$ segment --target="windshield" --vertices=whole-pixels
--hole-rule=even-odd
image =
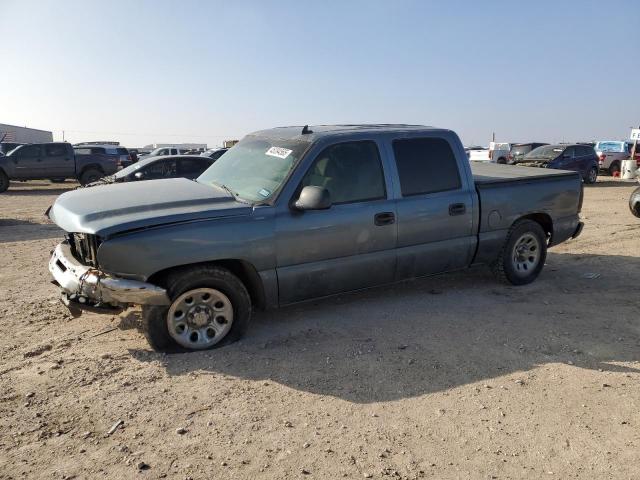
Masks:
[[[528,144],[524,145],[513,146],[511,149],[511,154],[515,156],[519,156],[524,155],[528,153],[532,150],[532,145]]]
[[[536,158],[544,158],[553,159],[557,157],[564,151],[564,147],[550,146],[543,146],[535,149],[525,155],[523,159]]]
[[[250,135],[246,137],[223,155],[196,180],[201,183],[225,187],[243,200],[254,202],[262,202],[268,200],[279,190],[290,171],[300,159],[310,144],[307,141],[269,138]]]
[[[611,141],[605,142],[598,142],[595,149],[601,152],[625,152],[625,142]]]

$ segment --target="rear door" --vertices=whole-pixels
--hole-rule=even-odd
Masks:
[[[378,143],[374,141],[363,139],[334,144],[323,149],[314,159],[291,198],[280,207],[276,219],[276,253],[280,303],[284,304],[392,282],[395,274],[396,217],[394,201],[389,196]],[[289,203],[297,198],[301,189],[309,185],[320,186],[328,190],[333,203],[329,209],[303,212],[292,210]]]
[[[467,171],[454,152],[454,146],[448,139],[435,136],[421,136],[409,138],[397,138],[391,141],[400,185],[400,197],[397,201],[398,225],[397,276],[399,280],[464,268],[469,265],[476,245],[476,238],[473,231],[473,185],[469,185],[469,178],[459,173]]]
[[[45,174],[51,178],[66,178],[73,177],[75,173],[75,158],[72,153],[73,151],[67,144],[61,143],[43,144],[43,152],[41,164]]]
[[[15,170],[15,178],[27,179],[30,178],[44,178],[44,169],[42,163],[42,149],[40,145],[25,145],[8,157],[13,162],[13,166]]]

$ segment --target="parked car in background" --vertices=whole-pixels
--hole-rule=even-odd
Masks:
[[[489,162],[490,158],[489,157],[489,150],[487,147],[477,146],[472,146],[470,147],[466,147],[465,151],[469,160],[473,162]]]
[[[154,180],[164,178],[173,178],[182,177],[190,179],[194,179],[201,175],[213,162],[210,158],[198,156],[169,156],[149,157],[141,160],[123,169],[112,175],[104,177],[96,182],[92,183],[86,186],[93,186],[101,184],[117,183],[144,180]]]
[[[628,147],[628,143],[624,141],[598,141],[594,148],[598,157],[600,170],[606,171],[612,176],[620,172],[622,161],[630,158],[630,151]]]
[[[214,148],[212,149],[206,150],[205,152],[201,153],[201,156],[204,156],[209,158],[213,160],[214,161],[221,157],[224,153],[228,151],[228,148]]]
[[[128,166],[134,162],[127,148],[111,144],[100,144],[89,143],[85,144],[75,144],[73,147],[76,153],[84,155],[95,154],[104,155],[113,158],[117,163],[118,168],[123,168]]]
[[[549,145],[538,147],[514,162],[515,165],[523,166],[536,167],[575,171],[580,173],[585,183],[591,184],[596,182],[598,174],[598,158],[592,146],[581,144],[560,144],[556,145]]]
[[[472,147],[465,149],[469,160],[475,162],[481,162],[505,164],[509,163],[510,145],[509,143],[490,142],[489,148],[481,147]]]
[[[70,178],[76,179],[82,184],[92,183],[105,175],[113,174],[118,170],[117,161],[114,157],[102,154],[83,153],[76,150],[67,142],[53,142],[40,144],[25,144],[14,149],[5,156],[0,157],[0,192],[4,192],[9,188],[10,180],[50,179],[54,181],[63,181]]]
[[[511,147],[510,154],[508,159],[508,163],[514,163],[536,148],[542,146],[549,145],[547,143],[535,142],[531,142],[529,143],[522,143],[512,144]]]
[[[470,163],[456,134],[449,130],[409,125],[338,125],[332,126],[274,128],[248,135],[206,170],[195,182],[180,178],[75,190],[59,196],[49,211],[49,218],[67,233],[50,258],[49,269],[60,288],[63,302],[77,315],[86,310],[111,314],[135,304],[142,305],[142,329],[154,350],[201,350],[220,346],[239,339],[249,325],[252,308],[272,308],[311,299],[481,265],[490,265],[499,281],[520,286],[534,281],[544,267],[547,248],[578,236],[583,228],[579,216],[582,200],[582,183],[578,173]]]
[[[174,146],[176,147],[159,147],[153,150],[148,154],[139,157],[140,159],[150,157],[185,154],[191,149],[180,147]]]
[[[489,159],[491,163],[505,164],[509,163],[511,147],[511,144],[507,143],[494,142],[490,142],[489,151]]]

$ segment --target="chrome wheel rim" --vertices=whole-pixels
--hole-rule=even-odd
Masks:
[[[228,297],[217,289],[207,288],[200,288],[185,292],[173,301],[167,313],[167,325],[170,336],[180,345],[189,349],[203,349],[208,348],[218,343],[228,334],[233,322],[233,307]]]
[[[597,170],[593,169],[591,169],[589,175],[589,182],[591,183],[595,183],[597,179]]]
[[[534,235],[530,233],[525,233],[516,241],[514,247],[512,255],[512,262],[516,275],[521,276],[526,276],[531,274],[538,265],[540,258],[540,244],[538,238]]]

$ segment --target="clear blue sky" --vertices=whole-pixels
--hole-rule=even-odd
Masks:
[[[629,126],[640,123],[640,4],[636,1],[370,1],[135,1],[54,1],[0,0],[0,20],[2,35],[2,73],[0,77],[0,122],[53,130],[57,140],[64,128],[67,140],[115,139],[130,147],[155,142],[205,142],[212,144],[256,130],[277,125],[370,122],[427,124],[455,129],[466,144],[487,143],[494,130],[499,140],[580,140],[627,137]]]

